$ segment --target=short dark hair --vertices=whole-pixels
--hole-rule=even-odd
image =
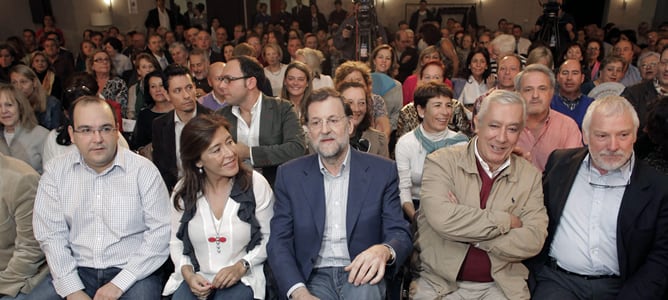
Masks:
[[[309,97],[306,98],[304,103],[302,112],[303,124],[307,124],[309,119],[308,114],[308,107],[313,103],[322,102],[331,97],[339,100],[342,105],[347,116],[352,116],[352,111],[349,107],[349,105],[347,110],[346,105],[344,100],[340,93],[334,89],[330,87],[326,87],[315,90]]]
[[[77,99],[83,96],[95,96],[99,88],[96,79],[90,73],[84,72],[74,74],[66,80],[62,96],[62,104],[65,111],[70,111],[73,102]]]
[[[414,103],[415,107],[419,106],[426,109],[429,100],[436,97],[447,97],[453,100],[454,96],[452,90],[442,82],[430,81],[423,83],[419,84],[414,93]]]
[[[241,71],[244,76],[252,77],[256,78],[258,89],[260,84],[264,82],[266,79],[263,67],[254,57],[243,55],[238,56],[234,56],[230,61],[235,60],[239,61]]]
[[[103,32],[97,31],[92,31],[90,35],[91,40],[94,36],[98,36],[102,37],[105,36],[101,33]]]
[[[105,39],[102,44],[104,45],[108,44],[112,46],[116,51],[120,53],[122,50],[122,44],[120,40],[114,37],[109,37]]]
[[[169,89],[169,81],[172,77],[181,76],[186,76],[191,77],[190,71],[185,67],[179,65],[173,64],[171,64],[164,69],[163,76],[163,86],[168,93]]]

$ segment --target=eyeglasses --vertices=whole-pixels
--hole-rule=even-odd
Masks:
[[[92,60],[96,63],[108,63],[110,60],[107,58],[99,58]]]
[[[230,84],[230,82],[236,81],[242,79],[247,79],[251,77],[252,76],[241,76],[237,77],[227,76],[222,76],[222,78],[221,80],[226,84]]]
[[[117,128],[108,124],[97,129],[95,129],[88,127],[81,127],[77,129],[73,129],[74,132],[82,135],[88,137],[93,136],[95,132],[99,132],[101,136],[109,136],[117,130]]]
[[[321,129],[323,124],[326,124],[329,128],[336,127],[343,123],[344,118],[347,118],[347,116],[333,116],[324,120],[320,119],[313,119],[308,121],[307,125],[311,130],[320,129]]]
[[[654,68],[659,64],[656,62],[652,62],[654,63],[646,63],[641,65],[640,67],[643,68]]]
[[[592,174],[593,172],[591,168],[591,158],[590,158],[588,167],[589,171],[588,178],[588,182],[591,186],[595,188],[608,189],[620,188],[624,188],[630,184],[630,176],[629,178],[625,184],[609,185],[605,184],[601,184],[592,182]]]

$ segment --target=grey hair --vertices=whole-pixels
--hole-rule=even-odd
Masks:
[[[639,126],[639,119],[636,110],[628,100],[621,96],[611,95],[601,98],[595,100],[588,108],[582,122],[582,129],[584,136],[588,137],[589,135],[592,117],[597,112],[607,117],[615,115],[620,115],[624,113],[630,114],[633,121],[634,129],[633,135],[634,133],[635,135]]]
[[[488,111],[492,103],[496,103],[506,105],[520,105],[522,108],[522,129],[526,122],[527,116],[526,107],[526,103],[520,95],[519,93],[511,91],[501,90],[495,90],[484,98],[482,102],[479,110],[476,116],[479,124],[481,119],[482,120]]]
[[[655,57],[658,59],[660,59],[660,54],[656,52],[652,51],[648,51],[643,53],[639,56],[637,61],[639,65],[645,59],[649,57]]]
[[[550,81],[551,87],[553,89],[556,85],[556,81],[554,73],[549,68],[544,65],[540,64],[532,64],[527,66],[526,66],[524,70],[516,75],[514,79],[515,86],[515,90],[519,92],[521,89],[521,85],[522,79],[530,73],[538,72],[547,75]]]
[[[325,59],[323,53],[319,50],[308,48],[301,48],[296,51],[296,55],[304,56],[306,65],[310,67],[313,73],[312,76],[317,77],[322,73],[321,64]]]
[[[514,53],[515,49],[515,39],[513,35],[507,34],[501,34],[495,38],[491,41],[491,45],[499,52],[499,56],[503,56]]]

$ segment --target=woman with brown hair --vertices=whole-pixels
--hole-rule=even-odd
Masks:
[[[299,61],[293,61],[287,66],[281,91],[281,98],[290,100],[292,102],[299,117],[301,117],[302,107],[304,100],[312,93],[312,80],[310,68],[305,64]]]
[[[98,95],[102,96],[105,99],[112,100],[121,105],[121,114],[123,118],[127,118],[128,106],[128,90],[127,86],[123,80],[113,74],[114,68],[111,58],[108,53],[99,49],[94,51],[93,55],[87,60],[87,71],[95,77],[99,88]]]
[[[43,88],[47,94],[55,97],[59,99],[62,97],[62,78],[58,77],[55,73],[51,68],[51,65],[45,53],[41,51],[36,51],[31,54],[29,65],[33,70],[37,76]]]
[[[235,143],[230,133],[230,124],[220,115],[200,115],[188,122],[182,132],[180,143],[182,167],[184,175],[176,185],[172,197],[174,207],[172,215],[172,237],[170,243],[170,254],[175,266],[175,271],[166,285],[163,294],[174,294],[172,299],[263,299],[265,294],[265,279],[262,267],[267,257],[266,246],[269,236],[269,223],[273,213],[273,191],[263,176],[244,165],[235,150]]]

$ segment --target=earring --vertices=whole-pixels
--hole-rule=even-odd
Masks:
[[[198,167],[198,172],[199,174],[203,174],[204,172],[203,168],[202,167]]]

